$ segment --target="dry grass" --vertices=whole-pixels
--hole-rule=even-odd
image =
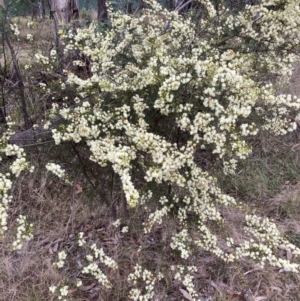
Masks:
[[[13,189],[15,198],[10,210],[11,222],[11,229],[6,238],[1,244],[0,261],[0,301],[54,300],[49,292],[49,286],[58,284],[65,279],[82,279],[84,286],[79,290],[72,283],[70,295],[76,301],[90,300],[119,301],[126,300],[129,287],[124,278],[133,268],[134,264],[138,262],[152,269],[156,267],[166,272],[166,280],[160,284],[155,300],[184,300],[180,290],[185,287],[168,277],[167,270],[170,265],[177,263],[179,259],[165,252],[165,247],[170,240],[170,231],[175,225],[171,219],[166,221],[147,235],[140,232],[143,210],[129,213],[125,220],[130,229],[129,233],[124,234],[112,225],[113,221],[107,207],[87,198],[88,184],[80,174],[76,179],[84,191],[78,193],[78,186],[69,187],[56,181],[54,177],[46,173],[32,174],[32,178],[25,174]],[[278,269],[268,267],[260,270],[253,262],[245,259],[233,265],[227,265],[209,253],[199,250],[196,256],[189,259],[189,264],[196,264],[198,268],[195,283],[204,300],[219,301],[255,301],[259,300],[286,301],[299,300],[298,294],[300,282],[300,276],[295,274],[280,273]],[[256,212],[274,218],[284,233],[290,236],[292,241],[300,237],[300,209],[299,184],[282,183],[281,192],[273,197],[266,198],[252,205]],[[116,272],[105,270],[113,283],[113,289],[109,291],[103,289],[92,277],[80,274],[81,267],[85,262],[86,249],[79,248],[76,243],[76,234],[83,231],[89,244],[94,243],[104,248],[105,252],[118,262],[120,269]],[[9,244],[13,239],[15,216],[21,213],[26,215],[34,224],[34,239],[24,246],[23,250],[16,252],[8,249]],[[239,212],[223,211],[227,221],[226,233],[230,232],[238,242],[242,238],[241,228],[242,216]],[[57,260],[57,253],[61,250],[66,250],[68,254],[67,264],[60,272],[51,264]],[[252,179],[252,190],[261,190],[261,185],[267,185]],[[235,190],[234,194],[246,200],[248,195]],[[239,174],[239,181],[247,180],[248,174]],[[45,155],[34,154],[35,160],[43,158]],[[120,207],[117,214],[124,217],[124,213]],[[291,157],[295,155],[291,147]],[[248,163],[254,168],[252,160]],[[260,164],[258,168],[267,168]],[[137,251],[140,246],[142,251]]]

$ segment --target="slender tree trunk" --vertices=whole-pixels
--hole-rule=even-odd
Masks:
[[[38,13],[37,4],[36,5],[37,1],[36,0],[32,0],[30,1],[31,3],[31,16],[32,20],[36,18]]]
[[[138,9],[141,10],[144,6],[144,1],[142,0],[138,0]]]
[[[79,18],[79,1],[77,0],[50,0],[51,13],[52,17],[56,19],[59,23],[66,24],[73,20],[75,20]]]
[[[45,19],[45,0],[39,0],[39,11],[40,17],[41,19]]]
[[[7,59],[5,43],[5,33],[3,32],[1,33],[2,39],[2,44],[1,46],[3,54],[3,64],[1,82],[1,91],[2,105],[0,109],[0,122],[2,123],[6,123],[6,115],[7,117],[6,110],[6,103],[4,87],[5,85],[5,81],[7,74]]]
[[[133,3],[129,2],[127,4],[127,14],[130,14],[128,15],[132,14],[133,10],[132,12],[132,4]]]
[[[106,6],[106,1],[104,0],[98,0],[98,17],[97,17],[99,21],[104,21],[108,19],[108,14]]]
[[[171,11],[174,10],[175,6],[174,0],[167,0],[166,3],[166,8]]]
[[[13,63],[13,65],[17,80],[18,80],[18,87],[20,94],[22,108],[23,116],[25,127],[26,130],[29,129],[29,116],[27,110],[27,105],[25,97],[25,89],[21,74],[19,67],[18,60],[16,54],[12,45],[11,44],[7,35],[7,33],[4,33],[4,39],[10,51]]]

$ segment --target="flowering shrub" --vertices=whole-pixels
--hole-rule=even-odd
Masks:
[[[144,222],[144,233],[152,232],[153,227],[171,215],[178,221],[169,246],[170,252],[179,252],[183,264],[199,247],[213,253],[227,262],[233,262],[246,256],[256,260],[262,267],[266,263],[299,273],[299,264],[282,258],[278,254],[278,247],[300,256],[300,250],[281,236],[275,224],[255,215],[245,215],[245,241],[239,242],[230,237],[219,238],[211,225],[225,225],[221,212],[224,207],[242,209],[246,207],[222,192],[209,172],[201,167],[198,161],[202,151],[210,154],[212,159],[222,161],[224,174],[234,173],[239,160],[247,158],[252,151],[246,139],[264,129],[279,135],[295,130],[296,125],[289,116],[300,109],[300,100],[290,95],[277,95],[272,82],[277,76],[286,81],[290,75],[299,45],[300,10],[299,3],[293,0],[264,0],[258,5],[249,6],[233,12],[220,4],[218,12],[210,1],[200,1],[203,18],[197,22],[192,19],[164,9],[154,1],[147,0],[148,6],[140,17],[111,12],[109,29],[101,33],[95,25],[65,34],[65,56],[80,53],[90,60],[90,72],[83,76],[66,69],[67,80],[61,83],[61,91],[51,91],[59,96],[65,88],[76,90],[76,96],[71,106],[53,106],[52,115],[60,115],[65,122],[51,132],[57,145],[67,141],[88,145],[91,160],[102,168],[110,168],[119,178],[127,204],[133,210],[146,209],[149,218]],[[138,263],[127,279],[133,287],[129,297],[134,300],[152,300],[156,283],[163,277],[160,271],[143,269]],[[88,258],[89,264],[82,272],[92,274],[107,288],[111,287],[110,281],[92,261],[97,257],[115,269],[117,264],[93,244],[94,254]],[[175,275],[175,279],[181,281],[188,289],[193,298],[199,298],[193,284],[194,266],[178,265],[171,268]],[[46,167],[60,177],[65,177],[65,171],[52,162]],[[75,60],[71,68],[83,66],[84,62]],[[25,163],[17,161],[16,174]],[[145,282],[144,293],[140,286],[140,279]],[[50,64],[48,58],[44,63]]]
[[[252,215],[245,216],[245,234],[251,234],[251,238],[241,243],[234,242],[232,238],[227,238],[227,252],[222,246],[221,239],[208,227],[213,222],[224,224],[223,219],[219,210],[220,206],[243,208],[233,198],[225,194],[217,187],[215,179],[206,171],[201,168],[196,159],[200,151],[210,152],[216,159],[222,159],[224,173],[234,173],[238,160],[246,158],[251,152],[251,147],[247,142],[247,137],[256,135],[260,130],[267,130],[278,135],[294,130],[296,125],[287,116],[300,108],[300,100],[290,95],[277,95],[271,81],[277,76],[287,79],[290,74],[299,42],[299,4],[294,1],[263,1],[261,5],[247,6],[233,15],[224,6],[217,12],[209,1],[201,2],[208,14],[198,24],[173,12],[168,12],[155,2],[147,1],[149,7],[138,17],[125,15],[119,12],[111,14],[111,28],[104,32],[97,31],[95,25],[65,35],[65,53],[81,52],[91,60],[91,76],[84,77],[67,70],[67,81],[61,85],[63,90],[66,86],[76,88],[75,106],[62,108],[54,107],[52,112],[63,117],[66,124],[52,131],[56,145],[68,141],[85,142],[91,152],[90,159],[103,167],[110,166],[119,177],[128,206],[137,209],[141,206],[148,208],[149,218],[144,224],[144,232],[151,232],[152,227],[172,213],[178,220],[178,232],[174,231],[170,246],[171,250],[178,251],[184,261],[199,247],[212,252],[227,262],[231,262],[247,256],[259,262],[262,267],[266,263],[299,272],[299,265],[278,257],[277,250],[278,246],[299,255],[300,251],[281,236],[275,225],[268,220]],[[134,300],[150,300],[153,296],[154,280],[149,281],[147,293],[141,295],[140,289],[133,289],[130,296]],[[136,269],[128,278],[135,285],[138,278],[149,279],[160,278],[136,265]],[[197,226],[197,234],[190,232],[191,219]],[[279,10],[268,9],[269,5],[283,5]],[[189,281],[190,294],[196,297],[191,281]],[[75,61],[74,65],[80,66],[83,62]],[[178,277],[184,282],[184,276]],[[216,16],[220,16],[215,24]]]
[[[0,148],[2,168],[7,172],[0,173],[0,237],[4,237],[3,236],[8,228],[7,223],[8,215],[7,213],[9,205],[12,200],[12,196],[10,194],[14,178],[18,178],[23,170],[28,170],[32,173],[34,169],[25,158],[26,156],[24,149],[17,146],[13,144],[9,144],[9,139],[13,132],[11,128],[13,123],[8,122],[8,128],[4,134],[3,132],[0,142]],[[19,225],[17,229],[17,236],[16,240],[12,243],[12,248],[16,250],[21,248],[23,243],[28,240],[32,239],[32,227],[34,226],[27,221],[25,216],[21,215],[16,219]],[[8,157],[12,157],[12,160],[7,160]]]

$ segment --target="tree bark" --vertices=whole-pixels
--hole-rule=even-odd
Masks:
[[[79,4],[78,0],[50,0],[51,12],[51,16],[56,19],[59,23],[66,24],[73,20],[75,20],[79,18]]]
[[[36,18],[38,12],[37,10],[36,1],[34,0],[30,0],[31,4],[31,16],[32,20]]]
[[[104,0],[98,0],[98,15],[97,19],[100,21],[104,21],[108,19],[108,14],[106,6],[106,1]]]
[[[40,17],[41,19],[45,19],[45,0],[39,0],[39,11]]]

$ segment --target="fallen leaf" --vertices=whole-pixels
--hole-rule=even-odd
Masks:
[[[56,253],[58,249],[58,242],[56,242],[54,246],[52,248],[53,252]]]
[[[51,255],[57,252],[58,248],[58,242],[55,243],[55,244],[50,247],[49,248],[49,252]]]
[[[279,273],[290,272],[290,269],[286,268],[283,268],[279,270]]]
[[[81,185],[77,183],[75,186],[76,189],[75,194],[79,194],[82,193],[83,189]]]
[[[181,292],[186,299],[190,301],[193,301],[193,298],[191,296],[186,290],[180,289]]]
[[[250,270],[244,273],[244,277],[245,276],[253,272],[255,272],[259,270],[260,270],[260,268],[257,268]]]
[[[60,242],[64,240],[62,239],[58,239],[53,242],[51,244],[49,248],[49,253],[52,254],[57,252],[58,251],[58,247]]]
[[[84,286],[82,285],[78,288],[82,291],[88,291],[93,288],[96,284],[94,283],[90,284],[92,285]]]
[[[244,293],[242,292],[238,292],[240,293],[236,293],[230,294],[230,297],[235,300],[242,301],[247,301],[247,300]]]
[[[258,301],[267,300],[267,297],[263,296],[257,296],[259,297],[255,297],[254,301]]]
[[[290,262],[292,258],[293,257],[292,253],[288,250],[287,251],[287,258]]]
[[[210,282],[212,283],[210,283],[212,287],[213,287],[220,293],[222,293],[217,284],[213,281]]]
[[[279,292],[282,293],[282,289],[278,287],[275,286],[271,286],[271,289]]]
[[[46,237],[38,243],[41,245],[44,245],[48,243],[49,243],[50,240],[49,237]]]

